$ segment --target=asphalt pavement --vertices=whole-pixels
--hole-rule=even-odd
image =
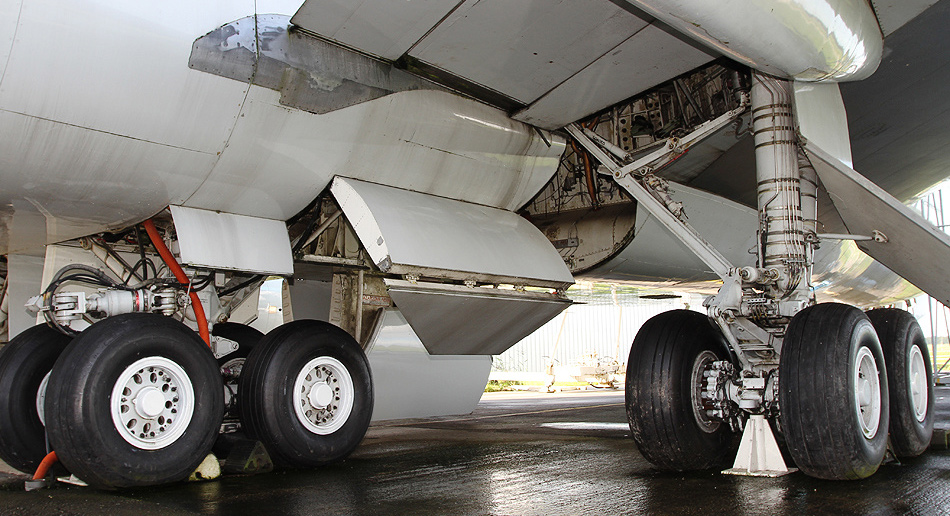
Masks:
[[[799,473],[773,479],[726,476],[714,471],[674,474],[655,471],[639,454],[626,426],[622,391],[595,390],[558,393],[508,392],[486,394],[473,415],[394,421],[373,425],[358,450],[343,463],[307,471],[282,471],[250,476],[228,476],[212,481],[108,492],[66,485],[25,493],[22,475],[0,474],[0,515],[131,514],[138,516],[192,514],[226,515],[239,514],[288,515],[380,514],[473,514],[654,514],[677,515],[744,514],[841,514],[845,515],[950,514],[950,451],[932,451],[919,458],[883,465],[877,474],[866,480],[834,482],[813,479]],[[950,428],[950,388],[937,388],[938,427]]]

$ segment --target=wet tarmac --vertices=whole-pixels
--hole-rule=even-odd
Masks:
[[[288,471],[252,476],[229,476],[215,481],[111,492],[62,485],[42,491],[23,492],[23,477],[0,475],[0,515],[108,514],[112,515],[245,514],[279,515],[398,514],[663,514],[674,515],[743,514],[868,514],[950,514],[950,451],[932,451],[917,459],[884,465],[877,474],[863,481],[837,482],[815,480],[798,473],[775,479],[725,476],[717,472],[674,474],[657,472],[639,455],[626,427],[622,391],[584,391],[555,394],[525,393],[487,393],[475,413],[470,416],[389,422],[373,426],[358,451],[346,462],[312,471]],[[937,388],[939,427],[950,428],[950,388]]]

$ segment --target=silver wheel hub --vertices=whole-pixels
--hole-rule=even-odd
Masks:
[[[294,403],[295,413],[300,423],[310,432],[320,435],[327,435],[336,431],[345,424],[353,408],[355,397],[354,383],[346,367],[337,359],[327,356],[322,356],[311,360],[300,370],[294,384]]]
[[[859,350],[854,361],[853,378],[853,383],[856,415],[863,434],[866,439],[871,439],[875,437],[879,427],[881,415],[881,390],[879,372],[873,355],[867,347],[862,346]]]
[[[704,382],[705,376],[704,374],[710,364],[720,359],[711,351],[705,350],[696,357],[693,365],[691,377],[691,402],[694,416],[701,430],[707,433],[712,433],[719,429],[720,422],[710,418],[703,405],[703,401],[702,394],[705,388]]]
[[[929,378],[926,371],[926,367],[922,353],[918,346],[914,345],[911,349],[908,362],[909,396],[916,420],[921,423],[926,419],[928,403],[928,388]]]
[[[140,359],[125,369],[117,378],[111,396],[111,413],[115,429],[125,441],[140,449],[153,450],[163,448],[173,443],[184,434],[194,413],[195,395],[191,381],[184,369],[174,361],[158,356]]]
[[[42,425],[45,427],[45,402],[46,392],[50,377],[51,371],[46,373],[37,390],[36,403],[36,408],[38,417]]]

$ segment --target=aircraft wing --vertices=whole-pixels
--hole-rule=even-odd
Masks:
[[[482,2],[471,0],[429,0],[425,1],[385,0],[361,1],[307,0],[292,19],[292,23],[307,31],[406,68],[514,113],[512,118],[547,129],[559,128],[711,61],[717,55],[702,49],[625,2],[566,0],[555,2]]]

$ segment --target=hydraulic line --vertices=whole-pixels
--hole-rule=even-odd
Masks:
[[[142,223],[150,239],[165,263],[175,276],[178,282],[187,287],[190,287],[190,280],[184,272],[172,254],[165,245],[157,229],[151,220],[147,220]],[[201,337],[210,348],[211,342],[207,318],[200,300],[195,290],[189,288],[189,294],[194,312],[199,331]]]
[[[779,281],[776,294],[780,297],[787,297],[805,281],[807,261],[804,226],[801,202],[801,183],[798,159],[798,146],[793,115],[791,86],[789,81],[777,79],[754,72],[752,83],[752,123],[755,146],[756,174],[758,185],[758,206],[760,217],[760,267],[780,271],[784,277]]]

